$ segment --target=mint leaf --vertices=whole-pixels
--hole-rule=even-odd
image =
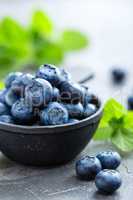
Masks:
[[[120,103],[113,99],[109,99],[105,105],[102,119],[94,137],[95,140],[111,140],[114,145],[119,149],[124,152],[128,152],[133,150],[133,112],[129,111],[126,110]]]
[[[43,36],[48,36],[52,33],[53,29],[53,25],[52,22],[48,16],[43,12],[39,10],[35,12],[32,17],[32,21],[31,25],[32,29],[39,33],[45,35]]]
[[[9,47],[7,48],[14,46],[18,46],[20,50],[21,49],[20,47],[25,45],[25,44],[28,40],[28,34],[25,28],[22,26],[17,22],[11,18],[9,17],[4,17],[0,24],[0,45],[3,45]]]
[[[72,51],[79,50],[83,48],[87,47],[87,46],[89,42],[86,36],[82,33],[78,31],[72,30],[65,30],[61,35],[59,42],[61,46],[62,46],[65,51]]]
[[[123,125],[125,128],[129,128],[133,129],[133,111],[127,111],[127,114],[124,118]]]
[[[129,152],[133,150],[133,128],[132,130],[130,129],[125,128],[121,127],[123,128],[118,129],[112,136],[111,140],[112,142],[116,147],[124,152]]]
[[[113,132],[113,129],[116,129],[120,123],[121,126],[121,118],[125,115],[126,111],[124,107],[114,99],[109,99],[106,103],[104,107],[103,116],[101,120],[100,124],[97,131],[96,132],[94,138],[96,140],[106,140],[110,138]],[[117,122],[120,121],[119,123]]]
[[[3,90],[5,87],[4,81],[3,83],[1,80],[0,85],[0,90]]]
[[[110,139],[111,135],[113,131],[111,127],[109,126],[105,126],[107,127],[99,127],[95,134],[93,139],[96,140],[106,140]]]
[[[45,62],[56,64],[61,64],[66,54],[65,50],[69,51],[78,50],[86,46],[88,42],[86,38],[82,33],[72,30],[65,31],[62,33],[55,32],[54,28],[53,23],[49,17],[42,11],[38,10],[33,14],[31,22],[26,26],[21,25],[20,23],[10,17],[5,17],[0,20],[0,77],[4,77],[9,71],[13,71],[18,70],[21,68],[27,68],[32,67],[32,69],[36,68],[39,65]],[[61,38],[58,40],[60,34]]]
[[[38,42],[34,41],[34,50],[33,48],[34,52],[33,57],[34,57],[34,61],[36,64],[37,65],[41,65],[39,64],[46,63],[57,64],[61,63],[64,57],[64,53],[58,44],[55,43],[47,40],[45,39],[40,39],[41,43],[41,44],[38,45]],[[38,39],[39,41],[39,38]]]
[[[114,99],[109,99],[111,100],[108,100],[104,107],[104,113],[103,118],[104,116],[104,121],[109,122],[112,118],[119,119],[125,115],[127,111],[126,110],[121,104]]]

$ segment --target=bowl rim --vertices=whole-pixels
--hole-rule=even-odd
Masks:
[[[63,131],[65,132],[71,130],[72,130],[86,126],[90,124],[94,124],[99,121],[102,115],[103,111],[103,105],[100,99],[98,97],[98,110],[92,115],[88,117],[77,122],[72,123],[68,123],[60,125],[56,125],[42,126],[30,126],[11,124],[6,123],[2,122],[0,122],[0,131],[4,130],[10,133],[18,134],[21,133],[25,135],[32,134],[44,134],[55,133],[59,133]]]

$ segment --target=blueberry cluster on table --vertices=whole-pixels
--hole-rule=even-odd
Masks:
[[[101,193],[106,194],[110,194],[114,192],[121,186],[122,182],[122,180],[120,174],[116,169],[117,169],[121,162],[121,158],[119,154],[117,152],[109,151],[99,152],[96,156],[85,156],[76,162],[76,167],[75,165],[77,177],[82,180],[86,180],[90,181],[91,180],[95,180],[95,184],[97,188]]]
[[[96,98],[88,89],[88,88],[72,81],[71,75],[62,68],[59,68],[53,65],[45,64],[40,66],[34,76],[28,73],[15,72],[9,73],[5,80],[5,89],[0,92],[0,121],[6,123],[25,125],[34,125],[32,126],[41,125],[59,125],[69,123],[74,123],[79,121],[90,116],[96,112],[98,108],[96,104]]]

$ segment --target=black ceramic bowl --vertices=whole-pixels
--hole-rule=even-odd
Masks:
[[[21,163],[31,165],[52,165],[63,164],[68,162],[75,158],[85,147],[91,139],[99,123],[102,113],[102,107],[100,102],[98,99],[98,108],[97,112],[93,115],[85,119],[75,123],[55,126],[38,126],[34,127],[28,126],[24,126],[2,123],[0,123],[0,149],[3,153],[5,155],[12,160]]]

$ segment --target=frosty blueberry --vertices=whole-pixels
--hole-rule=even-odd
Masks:
[[[53,91],[51,84],[47,81],[43,79],[39,78],[35,79],[33,79],[29,85],[25,88],[25,98],[27,103],[34,107],[38,107],[45,106],[51,101],[52,101],[52,97]]]
[[[101,152],[97,154],[97,157],[100,161],[102,165],[102,168],[105,169],[115,169],[119,166],[121,162],[121,158],[119,154],[117,152],[113,151],[103,151],[105,152]]]
[[[95,182],[96,186],[100,192],[105,193],[112,193],[116,191],[121,186],[122,182],[122,180],[119,172],[115,170],[111,170],[105,169],[98,173],[95,179]]]
[[[43,110],[40,117],[41,117],[41,121],[43,125],[60,125],[68,122],[68,112],[66,108],[61,104],[56,102],[53,102],[49,104],[47,108]]]
[[[92,156],[86,156],[82,158],[76,162],[76,173],[79,178],[85,180],[90,180],[94,179],[97,174],[101,171],[102,167],[100,162],[96,157]]]

